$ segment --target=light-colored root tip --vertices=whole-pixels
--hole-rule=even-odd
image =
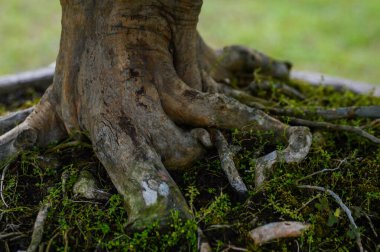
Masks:
[[[210,244],[208,243],[207,238],[204,234],[202,230],[199,227],[198,230],[198,251],[201,252],[211,252],[212,250]]]
[[[44,203],[46,204],[43,204],[38,213],[34,226],[30,245],[26,251],[28,252],[32,252],[36,251],[40,244],[43,236],[44,226],[46,219],[48,215],[48,211],[52,204],[48,203]]]
[[[290,127],[287,131],[289,144],[288,144],[287,148],[281,151],[274,151],[256,160],[255,175],[255,183],[256,187],[260,187],[265,180],[267,175],[273,171],[273,165],[278,162],[295,163],[299,163],[305,158],[309,151],[312,143],[312,135],[309,129],[305,127]]]
[[[253,240],[254,244],[259,246],[263,244],[276,239],[285,238],[294,238],[302,236],[303,231],[307,230],[311,225],[299,222],[283,221],[285,222],[276,222],[272,223],[256,228],[249,232],[249,237]]]

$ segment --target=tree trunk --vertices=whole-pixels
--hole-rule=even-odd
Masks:
[[[212,144],[208,130],[212,128],[272,131],[282,139],[290,144],[284,151],[275,151],[259,159],[257,165],[259,171],[257,185],[261,184],[269,168],[277,161],[299,162],[308,154],[312,136],[306,127],[290,127],[256,109],[247,106],[224,94],[230,79],[237,79],[241,88],[252,80],[254,71],[260,69],[263,74],[286,80],[291,64],[274,60],[258,52],[235,45],[218,51],[211,50],[203,41],[196,30],[202,0],[159,1],[153,0],[98,1],[72,0],[61,0],[62,10],[62,34],[54,81],[32,114],[20,125],[0,137],[0,159],[15,154],[21,149],[37,144],[41,146],[60,140],[77,131],[87,131],[96,154],[104,166],[118,191],[124,198],[132,228],[140,228],[156,219],[165,225],[171,209],[178,210],[184,218],[191,218],[191,214],[181,193],[166,169],[184,169],[201,157]]]

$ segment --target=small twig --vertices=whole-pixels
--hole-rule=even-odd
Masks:
[[[304,204],[303,203],[301,207],[295,210],[296,214],[297,213],[300,211],[312,202],[317,199],[320,198],[321,195],[320,194],[316,194],[318,195],[314,196],[305,203]]]
[[[212,134],[215,140],[215,145],[218,151],[220,158],[222,168],[227,177],[230,184],[239,195],[244,196],[248,195],[248,190],[242,179],[239,174],[235,166],[233,159],[233,154],[229,147],[227,142],[224,136],[219,130],[213,129]]]
[[[43,204],[39,211],[35,222],[34,225],[31,241],[29,246],[27,250],[27,252],[32,252],[36,251],[42,239],[45,221],[47,217],[48,213],[48,211],[51,205],[50,202]]]
[[[297,187],[299,188],[316,190],[328,193],[330,196],[334,198],[334,199],[346,214],[351,224],[355,229],[356,241],[360,251],[362,252],[364,251],[361,240],[360,232],[358,231],[358,227],[355,222],[352,216],[352,214],[349,208],[344,204],[342,200],[337,194],[330,190],[323,187],[307,185],[301,185]]]
[[[10,164],[9,164],[5,166],[2,172],[2,175],[0,181],[0,193],[1,199],[3,203],[6,208],[10,208],[9,207],[5,200],[3,193],[4,187],[5,176],[7,171],[8,171]]]
[[[205,231],[209,231],[219,229],[225,229],[233,227],[230,225],[212,225],[208,227]]]
[[[329,172],[333,172],[339,169],[340,169],[341,165],[345,162],[346,162],[347,159],[344,159],[340,161],[338,166],[336,168],[330,169],[323,169],[319,171],[313,173],[304,177],[299,179],[296,181],[297,183],[301,181],[309,178],[319,174]]]
[[[47,244],[46,250],[44,251],[50,251],[50,246],[51,248],[52,243],[56,237],[60,234],[60,232],[56,232],[52,237]]]
[[[326,122],[316,122],[303,119],[288,117],[286,118],[291,125],[305,126],[317,128],[321,128],[338,131],[345,131],[357,134],[358,135],[366,138],[377,144],[380,144],[380,139],[368,133],[361,129],[362,128],[352,126],[344,125],[338,125]]]
[[[102,204],[99,202],[92,201],[78,200],[71,200],[72,203],[84,203],[93,204],[97,205],[98,204]]]
[[[10,233],[0,233],[0,240],[4,240],[10,237],[21,235],[23,235],[23,233],[21,232],[12,232]]]
[[[372,230],[376,238],[377,236],[378,238],[378,235],[376,231],[372,221],[368,215],[369,214],[364,213],[363,214],[366,218],[367,219]]]

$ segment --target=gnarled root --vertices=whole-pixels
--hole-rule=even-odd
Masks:
[[[24,121],[32,112],[33,111],[33,107],[26,109],[20,111],[14,112],[4,116],[0,117],[0,135],[5,133]]]
[[[172,119],[178,122],[201,127],[234,128],[248,130],[271,131],[276,135],[284,140],[288,141],[289,145],[282,151],[274,151],[256,161],[256,186],[260,186],[263,182],[267,173],[269,173],[275,163],[283,161],[288,163],[299,162],[303,160],[308,153],[312,142],[312,136],[308,128],[304,127],[290,127],[275,119],[269,116],[260,110],[246,106],[222,94],[213,94],[203,93],[189,87],[177,78],[175,81],[166,80],[165,89],[158,86],[158,90],[161,97],[164,109]],[[189,108],[185,111],[177,110],[184,107]],[[168,83],[171,83],[168,89]]]
[[[136,136],[132,137],[132,141],[125,136],[120,135],[117,137],[110,127],[103,122],[99,120],[96,124],[92,133],[92,137],[96,154],[105,167],[113,183],[119,192],[124,198],[131,226],[134,229],[142,229],[148,224],[157,221],[163,225],[167,223],[169,219],[171,210],[176,210],[180,212],[184,218],[190,218],[191,214],[183,197],[177,186],[165,168],[158,154],[144,139],[139,136],[140,132],[136,132]]]
[[[301,162],[305,158],[309,151],[312,141],[312,136],[308,128],[304,127],[290,127],[287,132],[289,144],[286,149],[282,150],[277,150],[257,159],[256,161],[255,176],[255,183],[256,187],[261,186],[267,177],[268,173],[272,172],[273,166],[276,162],[296,163]]]
[[[33,112],[22,123],[6,133],[0,136],[0,160],[4,160],[18,153],[19,150],[30,148],[36,144],[40,146],[45,146],[50,143],[61,140],[62,138],[66,136],[66,132],[61,121],[58,117],[49,98],[51,89],[48,89],[41,101],[35,108]],[[29,110],[25,113],[31,112]]]

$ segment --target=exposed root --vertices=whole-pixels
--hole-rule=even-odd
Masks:
[[[67,134],[62,122],[58,117],[53,106],[50,102],[52,98],[50,97],[51,88],[48,89],[38,105],[34,109],[32,113],[22,123],[6,133],[0,136],[0,160],[4,160],[17,154],[21,150],[27,149],[35,145],[45,146],[52,142],[61,140]]]
[[[21,90],[24,90],[30,87],[37,88],[41,90],[45,90],[53,81],[53,79],[55,68],[53,65],[48,67],[39,69],[25,72],[17,74],[0,77],[0,95],[6,94]]]
[[[118,191],[124,198],[131,228],[139,230],[144,228],[147,224],[159,220],[161,225],[165,225],[169,221],[171,210],[178,210],[181,214],[180,218],[186,219],[191,218],[191,214],[186,202],[179,189],[165,168],[160,157],[157,153],[148,143],[141,133],[139,135],[136,128],[133,136],[129,136],[120,134],[116,135],[106,121],[100,121],[94,125],[96,128],[91,132],[91,136],[96,154],[105,167],[113,183]]]
[[[265,243],[276,239],[285,238],[289,238],[300,237],[304,231],[308,229],[310,225],[299,222],[284,221],[286,222],[276,222],[264,225],[253,230],[249,232],[249,236],[254,242],[254,244],[259,246]]]
[[[272,172],[274,164],[278,162],[295,163],[301,162],[305,158],[309,151],[312,141],[312,135],[308,128],[302,127],[292,127],[288,129],[289,139],[289,144],[287,148],[283,150],[277,150],[257,159],[255,169],[255,183],[256,187],[260,187],[265,180],[268,174]]]
[[[265,76],[270,76],[277,79],[284,80],[288,79],[291,66],[290,62],[274,60],[274,59],[258,51],[240,45],[226,46],[223,49],[215,51],[214,61],[213,62],[210,71],[211,76],[217,81],[221,81],[227,78],[236,80],[239,86],[247,86],[254,78],[254,73]],[[206,60],[212,59],[210,56]],[[204,48],[208,46],[203,46]]]
[[[40,244],[42,239],[44,228],[45,223],[48,213],[48,211],[51,206],[52,205],[48,202],[43,204],[38,213],[36,220],[34,224],[33,232],[30,244],[27,250],[27,252],[32,252],[36,251]]]
[[[294,109],[288,108],[284,109],[280,108],[268,108],[264,110],[277,115],[283,115],[299,117],[306,117],[318,115],[327,120],[344,119],[365,118],[376,119],[380,118],[380,106],[362,106],[360,107],[343,107],[331,109],[317,108],[312,108],[314,109],[309,108],[305,109],[306,108],[300,108]]]
[[[0,135],[10,130],[19,124],[23,122],[26,118],[32,112],[34,108],[32,107],[27,109],[26,109],[11,113],[7,115],[0,117]]]
[[[338,90],[350,90],[356,93],[361,94],[371,94],[378,97],[380,96],[380,89],[378,85],[371,84],[367,83],[350,80],[337,77],[334,77],[319,73],[302,71],[292,71],[290,77],[291,81],[299,82],[303,82],[308,84],[315,85],[330,86],[335,88]]]
[[[344,131],[354,133],[365,138],[366,138],[374,143],[379,144],[380,144],[380,139],[370,134],[358,127],[351,126],[345,125],[338,125],[326,122],[316,122],[303,119],[295,118],[286,118],[290,124],[297,125],[307,126],[313,128],[320,128],[337,131]]]
[[[299,188],[306,189],[318,190],[319,191],[325,192],[331,196],[346,214],[350,222],[354,229],[357,244],[360,252],[364,251],[361,240],[361,236],[357,226],[352,216],[350,209],[344,204],[342,200],[337,194],[330,190],[323,187],[307,185],[300,185]]]
[[[6,165],[3,170],[2,173],[0,181],[0,196],[3,203],[6,208],[8,208],[9,207],[5,200],[3,193],[4,187],[5,176],[9,168],[9,165]]]
[[[213,136],[215,140],[214,142],[219,154],[222,168],[224,172],[227,177],[230,184],[234,190],[238,193],[240,197],[244,198],[248,195],[248,190],[242,179],[239,174],[235,166],[233,159],[233,154],[229,148],[227,142],[222,133],[218,130],[212,130]]]
[[[37,140],[37,132],[26,123],[25,122],[20,125],[14,128],[10,131],[0,137],[0,160],[4,160],[17,154],[19,150],[29,148],[35,144]]]
[[[199,227],[197,231],[198,233],[198,245],[197,243],[198,251],[201,252],[211,252],[212,250],[210,245],[208,241],[207,242],[207,238],[204,234],[203,232]]]

